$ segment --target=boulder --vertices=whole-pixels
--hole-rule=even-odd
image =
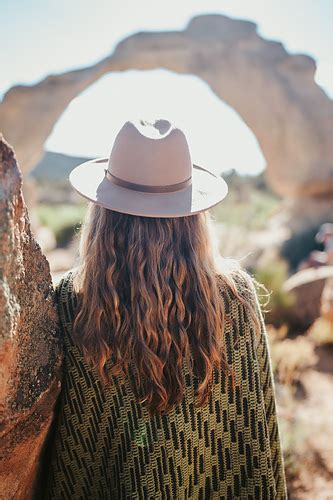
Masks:
[[[322,315],[323,293],[325,284],[332,282],[333,276],[333,266],[322,266],[317,268],[309,268],[298,272],[294,274],[285,282],[283,287],[285,291],[292,292],[295,297],[296,301],[292,308],[290,322],[297,328],[301,330],[307,330],[314,322],[318,318]]]
[[[38,244],[31,233],[28,215],[22,194],[22,179],[15,155],[10,145],[0,135],[0,416],[0,438],[1,442],[0,459],[0,471],[1,499],[28,499],[32,497],[38,475],[40,458],[53,415],[53,408],[60,389],[60,373],[62,358],[62,351],[59,339],[58,322],[50,273],[49,265]]]

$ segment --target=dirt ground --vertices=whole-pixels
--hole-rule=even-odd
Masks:
[[[317,347],[315,351],[318,357],[318,362],[302,374],[301,383],[291,403],[286,395],[281,394],[281,416],[290,424],[289,433],[288,453],[286,459],[288,463],[287,470],[288,487],[290,500],[333,500],[333,345]]]

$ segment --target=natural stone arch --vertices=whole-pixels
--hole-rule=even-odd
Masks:
[[[156,32],[139,32],[121,41],[110,56],[90,67],[57,75],[52,75],[34,86],[16,86],[9,90],[0,106],[0,121],[4,135],[14,146],[23,171],[27,171],[35,165],[43,153],[43,146],[60,116],[72,99],[106,73],[131,69],[149,70],[163,67],[174,72],[196,75],[209,84],[214,93],[236,110],[255,135],[267,162],[266,177],[268,183],[275,192],[292,200],[296,219],[303,219],[306,214],[312,217],[313,223],[326,219],[332,212],[333,176],[331,131],[333,126],[333,103],[321,88],[314,82],[315,62],[307,55],[289,55],[281,43],[265,40],[256,33],[256,24],[219,15],[207,15],[193,18],[184,31]]]

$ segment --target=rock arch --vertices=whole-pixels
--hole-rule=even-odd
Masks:
[[[333,143],[330,138],[333,127],[333,105],[327,94],[314,82],[315,61],[307,55],[289,55],[281,43],[264,39],[258,35],[255,23],[233,19],[220,15],[195,16],[183,31],[155,32],[139,32],[126,38],[118,44],[110,56],[89,67],[56,75],[51,75],[35,85],[13,87],[6,94],[0,106],[0,123],[5,137],[14,146],[23,172],[31,169],[42,156],[43,146],[53,127],[71,100],[106,73],[131,69],[151,70],[161,67],[177,73],[193,74],[207,82],[215,94],[236,110],[255,135],[267,161],[266,180],[275,192],[291,200],[295,224],[308,215],[313,223],[320,222],[330,216],[333,206]]]

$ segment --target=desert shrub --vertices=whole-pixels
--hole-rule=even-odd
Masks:
[[[271,327],[268,327],[268,331],[270,342],[272,363],[274,372],[281,383],[286,384],[290,386],[294,386],[301,381],[302,373],[317,363],[318,358],[314,351],[315,345],[312,340],[305,336],[299,336],[293,339],[287,338],[280,341],[278,331]]]
[[[61,227],[56,233],[55,235],[56,239],[57,247],[64,248],[69,244],[79,229],[79,224],[77,225],[69,224],[69,225]]]
[[[250,230],[257,230],[265,227],[269,218],[274,212],[280,204],[280,200],[269,193],[258,189],[247,189],[242,186],[239,186],[229,193],[223,203],[213,208],[212,211],[217,222],[222,222],[228,225],[243,226]]]
[[[270,323],[276,326],[287,324],[290,317],[291,310],[295,302],[295,299],[292,293],[284,290],[283,285],[288,277],[288,264],[282,259],[274,259],[274,261],[269,262],[253,271],[253,274],[257,281],[265,286],[270,293],[269,301],[265,307],[265,319],[266,323]]]
[[[58,247],[66,247],[80,227],[83,218],[86,210],[86,205],[60,204],[40,204],[36,210],[40,224],[44,225],[51,229],[55,236]]]
[[[319,224],[308,229],[298,232],[294,234],[287,240],[283,244],[280,251],[281,257],[288,262],[289,270],[290,272],[294,272],[297,270],[298,266],[302,260],[306,258],[313,250],[323,250],[322,244],[317,243],[315,239],[316,234],[319,229]]]
[[[308,331],[308,334],[311,339],[313,339],[316,344],[319,345],[333,344],[333,323],[325,318],[319,317],[313,324]]]

